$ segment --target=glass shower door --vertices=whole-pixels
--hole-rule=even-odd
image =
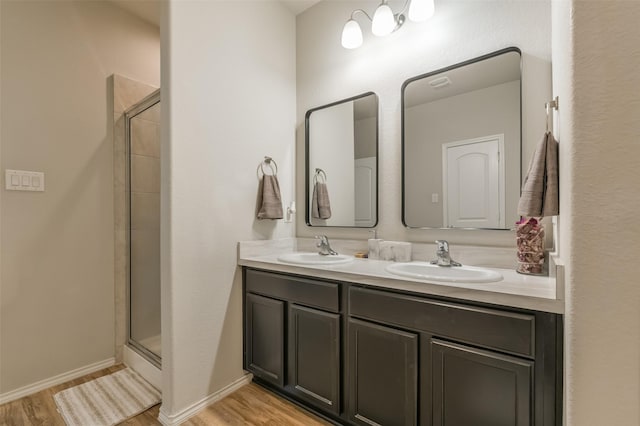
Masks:
[[[158,91],[129,110],[126,115],[129,168],[128,190],[129,206],[129,272],[128,311],[129,330],[128,343],[155,364],[159,365],[161,358],[161,326],[160,283],[160,95]]]

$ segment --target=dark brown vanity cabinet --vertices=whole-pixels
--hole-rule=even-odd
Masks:
[[[245,368],[257,378],[275,386],[279,390],[324,412],[339,415],[341,410],[341,378],[342,328],[339,301],[339,284],[245,269],[244,281],[245,289]]]
[[[245,366],[261,382],[341,424],[397,426],[553,426],[562,424],[562,317],[556,314],[440,299],[347,283],[337,283],[245,268]]]
[[[419,375],[417,404],[419,413],[417,422],[401,421],[386,424],[436,426],[552,426],[561,424],[561,317],[554,314],[474,305],[403,294],[351,285],[349,289],[349,307],[350,325],[353,318],[416,334],[419,345],[418,365]],[[348,351],[352,350],[353,339],[349,339]],[[380,362],[377,368],[385,368],[384,362]]]

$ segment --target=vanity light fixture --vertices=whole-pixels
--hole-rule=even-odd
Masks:
[[[404,17],[402,14],[398,14],[397,19],[390,7],[386,4],[386,0],[382,2],[375,11],[372,21],[372,33],[377,36],[385,36],[391,34],[395,29],[400,27],[404,22]]]
[[[418,22],[422,22],[427,20],[432,17],[435,11],[434,0],[406,0],[401,12],[395,13],[387,3],[388,0],[383,0],[375,11],[372,19],[368,13],[361,9],[357,9],[352,12],[350,18],[343,27],[341,42],[343,47],[349,49],[354,49],[362,45],[363,41],[362,31],[357,21],[353,17],[358,13],[364,14],[372,23],[371,30],[374,35],[379,36],[385,36],[390,34],[398,29],[404,24],[405,20],[404,12],[408,9],[408,16],[411,21]]]

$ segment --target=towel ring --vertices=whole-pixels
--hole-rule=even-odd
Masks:
[[[327,179],[325,171],[319,168],[316,168],[315,171],[314,179],[314,184],[318,182],[319,177],[321,177],[322,178],[324,183],[328,182],[327,181]]]
[[[262,172],[262,175],[266,175],[263,165],[264,166],[265,162],[271,169],[272,173],[272,175],[276,176],[278,171],[278,167],[276,162],[271,157],[265,156],[263,161],[258,164],[257,171],[256,171],[258,179],[261,179],[260,172]]]

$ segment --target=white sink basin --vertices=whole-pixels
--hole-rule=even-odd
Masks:
[[[444,267],[435,265],[425,262],[409,262],[407,263],[394,263],[387,266],[386,270],[393,274],[406,277],[428,280],[451,282],[459,282],[480,283],[497,282],[502,280],[503,276],[498,272],[492,270],[476,267],[467,266],[455,267]]]
[[[309,265],[332,265],[348,263],[353,260],[353,256],[339,254],[337,255],[321,255],[317,253],[301,253],[290,253],[279,256],[278,260],[285,263]]]

